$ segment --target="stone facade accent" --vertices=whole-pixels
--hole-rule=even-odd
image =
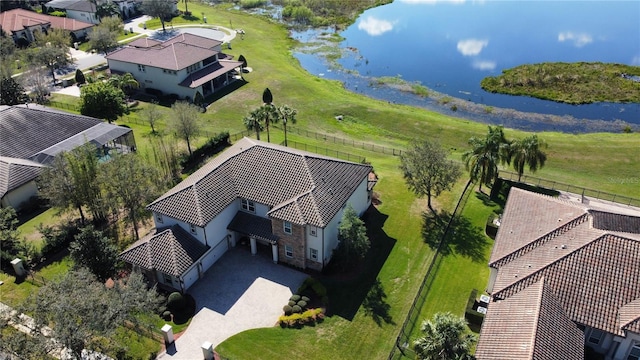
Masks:
[[[285,233],[283,226],[284,221],[279,219],[272,219],[272,233],[278,237],[278,248],[279,262],[286,263],[302,269],[306,269],[306,247],[305,230],[304,226],[297,225],[292,223],[292,233],[290,234]],[[286,256],[285,246],[290,245],[293,249],[293,257]]]

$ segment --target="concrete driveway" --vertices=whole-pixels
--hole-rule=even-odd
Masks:
[[[278,318],[282,313],[282,307],[287,304],[289,298],[303,282],[307,275],[287,267],[275,264],[268,258],[260,255],[252,256],[248,250],[241,248],[232,248],[215,264],[206,272],[204,277],[191,287],[188,292],[196,299],[196,313],[187,329],[166,352],[159,355],[157,359],[199,359],[203,358],[202,347],[203,342],[211,342],[214,348],[228,337],[249,329],[275,326]]]

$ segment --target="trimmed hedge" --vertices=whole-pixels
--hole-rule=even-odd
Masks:
[[[280,316],[279,321],[278,319],[279,325],[283,328],[299,328],[305,325],[313,326],[317,323],[324,321],[324,315],[325,309],[321,308],[317,308],[308,310],[302,313],[294,313],[290,315],[286,315]]]
[[[182,310],[186,306],[187,302],[185,298],[181,293],[177,292],[172,292],[169,296],[167,300],[167,306],[170,310],[174,311],[178,311]]]

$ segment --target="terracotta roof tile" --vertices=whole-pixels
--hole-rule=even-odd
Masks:
[[[638,333],[640,333],[640,298],[626,304],[620,308],[619,313],[619,320],[621,329]]]
[[[164,229],[135,243],[120,255],[121,259],[127,262],[141,267],[148,270],[157,270],[175,276],[180,276],[203,255],[209,248],[194,238],[178,225]]]
[[[272,225],[270,220],[265,218],[247,213],[243,211],[238,211],[237,213],[229,224],[227,228],[231,230],[257,237],[263,240],[271,242],[277,241],[278,237],[272,234]]]
[[[344,204],[350,195],[367,176],[371,170],[370,166],[351,163],[297,150],[244,138],[238,142],[152,203],[147,207],[152,211],[199,226],[204,226],[237,198],[245,198],[272,207],[269,216],[299,224],[308,223],[315,226],[324,227]]]
[[[482,328],[475,355],[478,360],[528,359],[553,360],[560,359],[573,360],[583,359],[583,334],[567,316],[551,290],[545,283],[544,278],[506,299],[490,303]]]
[[[42,25],[51,24],[52,28],[62,29],[70,31],[74,31],[89,28],[93,26],[93,24],[82,22],[77,20],[64,17],[59,17],[35,13],[35,12],[23,9],[14,9],[0,13],[0,26],[4,31],[11,32],[21,31],[27,27],[38,25]]]

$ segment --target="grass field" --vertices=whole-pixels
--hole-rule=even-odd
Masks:
[[[398,168],[399,158],[290,133],[288,139],[366,157],[371,162],[380,178],[376,188],[382,202],[367,218],[372,236],[372,249],[362,274],[352,279],[328,281],[332,313],[322,324],[297,330],[275,327],[244,332],[225,341],[216,349],[224,357],[231,359],[307,358],[312,359],[387,358],[434,252],[422,239],[422,215],[426,208],[425,200],[417,198],[407,190]],[[245,29],[244,40],[236,38],[230,51],[236,58],[243,54],[254,71],[244,75],[247,83],[213,103],[201,118],[203,128],[211,132],[244,130],[241,118],[261,103],[262,92],[267,86],[273,92],[275,105],[286,104],[298,109],[298,123],[293,127],[400,149],[413,137],[435,138],[452,151],[452,157],[459,159],[470,137],[485,135],[487,126],[416,108],[374,100],[346,91],[340,83],[314,77],[302,69],[291,53],[294,44],[283,27],[261,17],[254,17],[230,9],[228,5],[211,7],[189,2],[189,10],[197,15],[204,12],[209,23]],[[536,175],[559,181],[640,198],[640,159],[637,155],[640,148],[640,134],[575,134],[539,133],[549,144],[547,165]],[[453,245],[441,263],[420,317],[427,318],[437,311],[450,311],[461,315],[471,289],[485,289],[488,271],[485,263],[493,243],[483,233],[484,221],[497,207],[472,193],[463,212],[465,238],[460,247]],[[139,111],[135,111],[118,122],[133,127],[140,153],[150,150],[150,128],[140,122]],[[384,313],[371,312],[361,304],[369,288],[378,283],[386,297],[378,298]],[[438,208],[451,211],[467,179],[462,179],[453,191],[444,194],[434,202]],[[505,134],[511,139],[527,136],[525,132],[506,129]],[[283,141],[282,131],[272,130],[272,143]],[[342,122],[335,119],[336,115],[343,115]]]

